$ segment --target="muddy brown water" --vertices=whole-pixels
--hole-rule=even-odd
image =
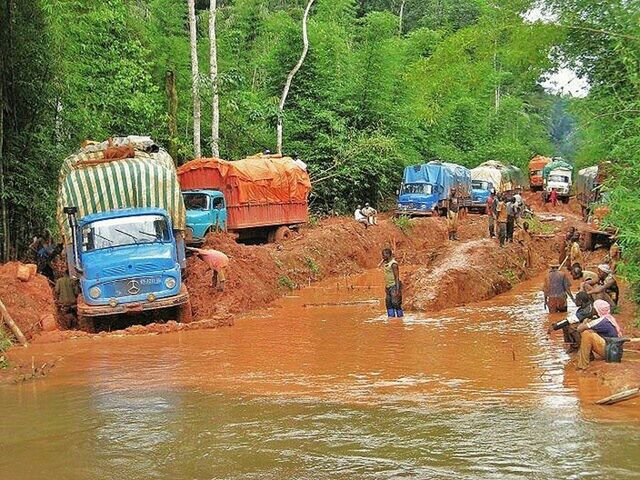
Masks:
[[[369,272],[362,276],[326,282],[293,294],[261,313],[238,318],[235,327],[155,336],[132,336],[74,340],[52,345],[36,345],[14,352],[14,359],[62,357],[52,373],[43,379],[16,386],[1,386],[0,479],[77,479],[360,478],[496,479],[606,478],[629,479],[640,477],[640,404],[636,400],[610,407],[593,407],[593,400],[607,394],[591,377],[575,375],[558,336],[549,339],[545,333],[550,317],[544,313],[537,279],[493,300],[434,314],[410,314],[403,320],[388,321],[375,303],[380,293],[380,272]]]

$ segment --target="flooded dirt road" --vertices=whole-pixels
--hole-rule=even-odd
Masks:
[[[24,359],[36,354],[53,359],[63,357],[48,377],[24,385],[0,387],[3,416],[0,426],[0,471],[4,479],[72,479],[351,478],[507,479],[590,478],[632,479],[640,476],[640,403],[636,400],[610,407],[592,407],[593,399],[606,395],[589,376],[577,376],[567,362],[560,336],[549,339],[545,332],[549,317],[543,310],[538,280],[522,284],[512,292],[480,304],[443,311],[436,315],[409,315],[403,320],[387,321],[380,304],[380,272],[370,272],[359,277],[325,282],[284,299],[260,314],[238,318],[235,327],[155,336],[133,336],[84,339],[14,351]]]

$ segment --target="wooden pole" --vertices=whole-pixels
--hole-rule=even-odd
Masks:
[[[13,333],[20,344],[27,347],[27,341],[21,330],[13,320],[9,314],[5,306],[0,299],[0,316]]]

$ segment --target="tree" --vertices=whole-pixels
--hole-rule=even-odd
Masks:
[[[219,155],[219,107],[218,84],[217,44],[216,31],[217,0],[210,0],[209,34],[210,40],[210,75],[212,94],[212,156],[217,158]]]
[[[284,108],[291,84],[294,77],[301,67],[304,61],[308,51],[309,45],[307,30],[307,22],[310,10],[315,0],[309,0],[303,14],[302,25],[303,50],[298,61],[287,77],[279,105],[279,109],[277,127],[277,150],[279,154],[282,154],[283,133],[283,124]]]
[[[192,91],[193,105],[193,146],[195,158],[201,158],[201,111],[199,85],[199,71],[197,45],[197,29],[195,7],[195,0],[187,0],[189,9],[189,24],[191,60]]]

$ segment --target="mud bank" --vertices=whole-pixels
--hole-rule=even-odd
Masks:
[[[405,264],[429,263],[435,251],[446,243],[446,224],[444,219],[435,218],[415,219],[403,230],[387,219],[382,219],[377,226],[366,229],[352,220],[344,218],[330,218],[313,227],[305,228],[291,239],[278,244],[251,246],[238,244],[230,234],[217,234],[208,236],[205,246],[218,249],[228,254],[231,259],[224,292],[217,292],[211,286],[211,274],[204,262],[192,256],[188,261],[188,276],[186,283],[191,294],[194,318],[200,319],[228,313],[242,312],[265,306],[292,289],[297,289],[327,277],[350,275],[376,266],[380,260],[380,251],[386,247],[394,248],[398,259]],[[481,221],[474,218],[468,225],[463,226],[464,231],[471,229]]]
[[[530,278],[547,269],[549,262],[558,258],[557,242],[553,239],[543,238],[533,236],[530,242],[525,246],[518,243],[509,243],[501,248],[495,239],[484,238],[461,243],[449,242],[442,250],[438,252],[431,265],[421,267],[407,277],[407,308],[421,311],[434,310],[471,303],[489,299],[508,290],[521,281]],[[531,259],[531,267],[526,267],[527,249]]]
[[[45,317],[55,318],[56,309],[52,293],[47,278],[36,273],[27,281],[23,281],[17,278],[18,269],[21,264],[17,262],[10,262],[0,266],[0,298],[11,316],[27,339],[30,340],[38,335],[42,330],[42,322]]]

